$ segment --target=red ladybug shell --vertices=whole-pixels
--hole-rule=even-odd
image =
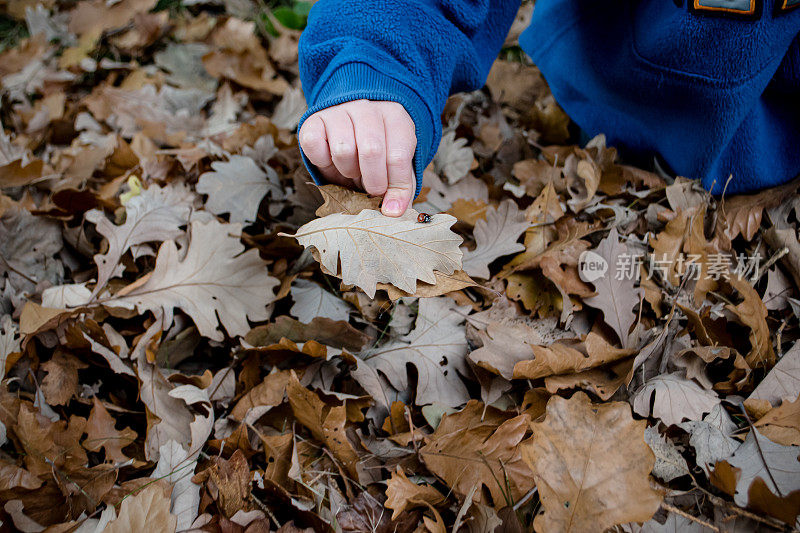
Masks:
[[[430,215],[426,213],[419,213],[419,214],[417,219],[419,223],[427,223],[431,221],[431,215]]]

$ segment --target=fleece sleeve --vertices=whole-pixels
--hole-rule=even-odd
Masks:
[[[415,123],[417,146],[413,161],[419,194],[423,170],[434,156],[441,136],[440,114],[449,95],[456,92],[475,90],[483,85],[519,7],[519,0],[319,0],[311,10],[307,27],[301,35],[299,49],[300,77],[309,108],[301,119],[300,124],[310,115],[327,107],[358,99],[393,101],[402,104]],[[303,154],[304,161],[317,183],[321,177]]]

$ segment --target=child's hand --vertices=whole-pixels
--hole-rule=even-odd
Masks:
[[[416,145],[415,124],[402,105],[394,102],[384,101],[357,100],[330,107],[317,112],[306,119],[299,132],[300,146],[310,162],[316,166],[323,177],[335,184],[363,189],[371,195],[384,196],[381,211],[388,216],[400,216],[405,212],[413,198],[416,185],[413,169],[413,157]]]

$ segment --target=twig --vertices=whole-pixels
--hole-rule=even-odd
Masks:
[[[692,515],[678,508],[666,503],[662,502],[661,507],[668,511],[679,515],[683,517],[699,524],[714,531],[714,532],[719,533],[720,529],[716,526],[706,521]]]

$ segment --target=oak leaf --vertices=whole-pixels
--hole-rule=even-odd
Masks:
[[[117,518],[108,524],[104,533],[127,533],[135,531],[148,531],[170,533],[176,531],[177,521],[176,517],[170,514],[170,497],[159,484],[150,484],[140,492],[123,500]]]
[[[517,502],[534,486],[530,471],[520,456],[520,445],[529,430],[529,417],[525,414],[509,419],[499,411],[489,408],[476,401],[470,401],[462,411],[445,415],[434,433],[426,438],[426,444],[419,452],[429,470],[438,476],[458,495],[466,496],[477,483],[488,489],[495,507],[502,507]],[[481,490],[474,493],[474,501],[480,502],[484,499]]]
[[[139,312],[152,311],[161,317],[164,330],[172,323],[174,308],[178,307],[191,316],[201,334],[214,340],[221,341],[224,337],[217,324],[222,325],[230,336],[244,335],[250,330],[248,319],[255,321],[266,320],[269,316],[266,306],[274,298],[273,289],[280,283],[268,274],[266,266],[254,248],[243,253],[244,247],[237,237],[241,230],[239,224],[222,224],[213,220],[208,223],[192,222],[191,227],[191,240],[183,260],[174,241],[166,241],[160,247],[154,271],[103,303],[107,307],[136,308]]]
[[[518,252],[526,248],[516,241],[530,224],[526,220],[524,212],[520,211],[513,200],[507,199],[496,208],[490,208],[486,210],[486,218],[477,221],[473,232],[476,242],[476,249],[463,252],[462,269],[471,276],[486,279],[490,277],[488,265],[499,257]]]
[[[392,519],[396,519],[403,511],[419,507],[435,507],[445,502],[446,498],[440,492],[430,485],[421,484],[417,484],[408,479],[402,469],[398,466],[391,476],[387,483],[386,495],[388,500],[384,503],[386,507],[393,510]]]
[[[439,146],[433,161],[434,166],[439,174],[443,174],[447,179],[450,184],[454,184],[468,174],[474,160],[474,155],[472,149],[467,146],[467,140],[463,138],[456,139],[456,135],[455,131],[449,131],[442,136]]]
[[[652,416],[660,419],[667,425],[679,424],[685,419],[697,421],[702,420],[704,414],[709,412],[720,403],[719,397],[712,391],[704,389],[693,381],[689,380],[677,373],[658,375],[647,382],[636,394],[632,400],[634,412],[645,417],[651,415],[650,409],[651,397],[656,396],[653,401]]]
[[[779,496],[783,496],[800,489],[800,446],[784,446],[773,442],[764,436],[756,429],[751,429],[745,441],[726,462],[731,466],[740,469],[734,499],[737,505],[744,507],[748,505],[748,494],[750,487],[757,478],[762,479],[771,492]]]
[[[271,172],[264,172],[251,158],[241,155],[232,155],[228,161],[216,161],[211,164],[213,171],[207,172],[201,175],[197,184],[197,192],[209,195],[205,208],[215,214],[229,213],[231,223],[238,223],[247,224],[255,221],[261,201],[268,192],[273,191],[273,197],[282,195],[282,191],[277,174],[270,168]]]
[[[541,422],[532,424],[534,438],[521,446],[523,459],[531,467],[545,513],[536,517],[534,525],[536,532],[602,531],[615,525],[630,522],[645,522],[659,509],[663,495],[650,486],[649,474],[655,463],[655,457],[644,440],[645,421],[633,421],[629,406],[621,402],[592,404],[586,394],[578,392],[568,400],[555,395],[548,401],[546,418]]]
[[[318,284],[304,279],[299,279],[292,284],[291,295],[294,303],[289,312],[303,323],[310,323],[314,318],[323,317],[338,321],[347,321],[349,317],[350,307],[345,301],[326,290]]]
[[[461,268],[462,252],[458,247],[462,239],[448,228],[457,221],[454,217],[444,214],[433,215],[429,223],[424,224],[417,221],[418,212],[410,208],[403,216],[395,218],[385,216],[375,210],[363,210],[357,215],[335,213],[312,221],[301,227],[293,237],[306,248],[312,247],[318,251],[320,263],[326,271],[340,276],[345,284],[358,286],[373,299],[377,283],[389,283],[408,293],[415,293],[417,280],[432,284],[436,283],[435,271],[452,274]]]
[[[467,307],[454,306],[449,298],[419,299],[419,311],[414,330],[399,339],[391,341],[378,348],[362,353],[359,357],[374,369],[382,373],[397,390],[407,390],[410,385],[406,365],[410,364],[416,367],[418,375],[416,396],[416,403],[420,405],[438,403],[453,407],[461,405],[469,399],[469,393],[457,373],[468,374],[468,369],[465,359],[468,349],[464,323]]]
[[[127,427],[122,430],[117,430],[115,421],[97,397],[93,397],[93,407],[86,425],[87,438],[82,442],[83,447],[90,451],[96,452],[104,448],[106,461],[116,464],[125,463],[129,460],[121,449],[135,442],[138,436],[135,431]]]
[[[594,252],[604,259],[609,266],[609,270],[598,279],[592,281],[597,292],[595,296],[584,298],[583,303],[602,311],[604,320],[616,333],[621,343],[624,348],[631,348],[630,330],[637,317],[633,310],[640,302],[642,290],[634,287],[634,277],[619,276],[616,267],[620,256],[629,255],[627,246],[620,242],[616,228],[612,228],[608,236],[602,240]]]
[[[85,219],[95,224],[97,230],[108,242],[107,252],[93,256],[98,267],[98,279],[91,297],[95,297],[118,272],[122,267],[120,263],[123,255],[131,248],[149,242],[160,242],[178,237],[184,232],[179,228],[186,224],[190,215],[195,196],[189,189],[181,185],[172,185],[162,188],[154,184],[126,202],[125,207],[125,223],[116,226],[100,210],[90,210],[85,215]]]

